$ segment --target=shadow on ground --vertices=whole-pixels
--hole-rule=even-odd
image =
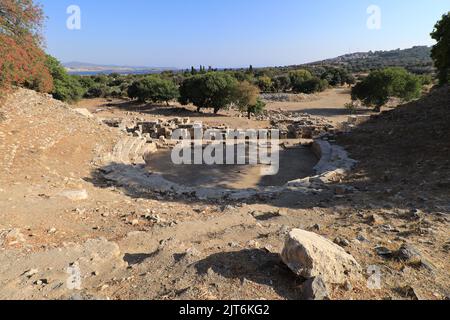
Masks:
[[[162,104],[144,104],[133,101],[123,101],[125,102],[105,104],[105,106],[112,107],[125,111],[141,113],[149,115],[157,116],[178,117],[227,117],[227,115],[217,114],[210,112],[199,112],[188,109],[184,107],[179,107]]]
[[[270,253],[266,251],[253,249],[254,250],[245,250],[234,252],[223,252],[212,255],[196,263],[195,268],[198,274],[203,276],[208,274],[209,268],[215,273],[220,275],[228,279],[239,279],[243,284],[246,280],[271,287],[275,292],[286,299],[295,300],[300,299],[301,295],[299,287],[303,281],[290,271],[282,262],[279,254]]]

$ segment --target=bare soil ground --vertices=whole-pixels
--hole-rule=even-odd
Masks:
[[[140,194],[121,185],[114,185],[96,175],[102,155],[110,151],[123,133],[76,113],[68,107],[45,96],[21,89],[8,98],[1,110],[0,129],[0,298],[9,299],[296,299],[301,298],[300,285],[304,280],[297,277],[282,263],[279,255],[287,232],[294,227],[311,230],[333,241],[338,237],[348,240],[345,250],[352,254],[366,271],[375,266],[382,272],[380,289],[369,288],[365,280],[353,283],[351,287],[331,287],[331,298],[337,299],[448,299],[450,292],[448,251],[450,247],[449,220],[450,207],[449,136],[450,96],[446,86],[421,100],[383,114],[338,140],[359,163],[355,171],[339,184],[353,187],[352,191],[336,192],[329,190],[308,195],[286,192],[274,198],[244,202],[229,201],[213,202],[167,197],[157,194]],[[267,123],[235,117],[229,114],[214,116],[177,110],[135,107],[127,102],[112,101],[82,101],[78,107],[86,107],[100,117],[160,118],[165,111],[167,117],[188,116],[217,124],[229,123],[236,127],[266,127]],[[397,249],[404,243],[412,244],[421,255],[423,264],[412,264],[392,259],[388,253]],[[323,102],[316,101],[307,106],[299,105],[286,106],[293,110],[336,109],[325,116],[336,118],[341,104],[332,104],[326,98]]]
[[[323,116],[337,124],[347,120],[349,113],[344,107],[346,104],[351,102],[350,92],[350,88],[336,88],[327,90],[324,92],[314,95],[314,98],[299,102],[272,102],[268,104],[267,109],[270,110],[281,110],[294,112],[307,113],[314,116]],[[369,113],[368,110],[359,110],[359,113]]]

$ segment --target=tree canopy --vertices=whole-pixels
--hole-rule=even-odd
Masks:
[[[326,79],[320,79],[319,77],[315,76],[308,70],[304,69],[299,69],[301,70],[291,71],[289,74],[290,81],[293,92],[298,93],[302,93],[309,94],[317,92],[324,91],[328,87],[328,83]]]
[[[149,101],[156,103],[161,102],[166,102],[167,104],[172,100],[178,98],[179,93],[177,87],[174,82],[170,80],[162,79],[160,76],[152,75],[136,81],[128,88],[128,96],[131,98],[137,98],[140,102],[144,102]]]
[[[250,120],[252,114],[257,114],[261,112],[265,108],[265,104],[259,97],[260,92],[258,88],[247,81],[243,81],[236,86],[234,97],[234,102],[238,107],[241,112],[246,112]]]
[[[435,65],[438,70],[438,77],[441,84],[447,84],[450,80],[450,12],[446,13],[448,14],[443,15],[442,19],[437,23],[434,30],[431,34],[432,38],[436,40],[437,44],[432,48],[432,57],[434,61]]]
[[[52,76],[54,85],[53,90],[51,93],[55,99],[68,102],[75,102],[81,99],[83,95],[85,90],[76,77],[69,75],[66,70],[57,59],[49,55],[48,54],[46,62],[46,66],[50,72],[51,76]]]
[[[209,72],[209,73],[197,75],[191,77],[184,80],[180,87],[180,95],[179,102],[184,105],[191,103],[197,107],[199,111],[204,108],[212,108],[216,114],[219,110],[228,107],[234,100],[234,95],[238,81],[233,77],[227,73]]]
[[[385,68],[387,69],[377,70],[370,73],[369,76],[355,86],[352,90],[352,100],[361,100],[363,104],[369,107],[374,107],[377,111],[388,102],[390,98],[395,97],[399,98],[403,101],[409,101],[420,96],[421,90],[421,80],[416,76],[407,72],[404,68]]]
[[[45,92],[50,92],[53,87],[52,78],[46,66],[46,56],[41,47],[42,45],[41,29],[44,19],[44,15],[41,7],[33,3],[33,0],[2,0],[0,8],[0,88],[7,89],[13,85],[23,85],[32,89]]]

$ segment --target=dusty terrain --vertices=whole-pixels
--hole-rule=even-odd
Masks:
[[[350,88],[333,88],[317,94],[314,94],[313,97],[304,101],[296,102],[272,102],[267,105],[268,110],[282,110],[294,112],[304,112],[316,116],[323,116],[336,123],[347,121],[348,112],[344,107],[344,105],[351,102],[350,92]],[[370,113],[366,110],[359,110],[363,113]]]
[[[293,227],[312,231],[342,245],[363,268],[362,278],[345,286],[330,286],[330,297],[336,299],[448,299],[450,294],[448,251],[450,247],[449,220],[450,207],[449,136],[450,97],[448,86],[421,100],[383,114],[337,140],[360,162],[353,172],[336,186],[313,194],[301,194],[287,191],[275,197],[237,201],[203,201],[155,193],[142,193],[104,179],[98,172],[103,166],[104,157],[125,134],[100,122],[98,118],[152,118],[186,116],[215,124],[229,123],[238,128],[265,128],[267,122],[238,118],[231,112],[216,116],[171,108],[138,107],[123,101],[83,101],[78,107],[87,108],[96,116],[89,118],[46,96],[21,89],[9,97],[1,109],[0,130],[0,298],[7,299],[291,299],[302,298],[300,287],[304,280],[294,274],[281,260],[280,255],[287,234]],[[322,100],[294,104],[276,103],[268,108],[280,108],[323,115],[337,121],[346,119],[341,102],[330,105],[329,91]],[[420,256],[420,264],[394,260],[393,253],[406,243],[413,246]],[[366,284],[374,265],[380,270],[381,288],[370,288]],[[343,94],[342,103],[349,98]]]

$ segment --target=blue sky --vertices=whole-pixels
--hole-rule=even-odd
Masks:
[[[450,10],[450,0],[249,0],[40,0],[48,19],[45,30],[48,52],[64,62],[77,61],[105,64],[144,66],[175,67],[183,68],[201,65],[217,67],[266,66],[275,66],[297,64],[328,58],[351,52],[405,48],[415,45],[430,45],[434,43],[429,35],[436,21],[446,12]],[[66,25],[67,15],[66,10],[69,5],[78,5],[81,10],[81,30],[67,30]],[[381,8],[381,30],[371,30],[367,28],[367,8],[373,4]]]

